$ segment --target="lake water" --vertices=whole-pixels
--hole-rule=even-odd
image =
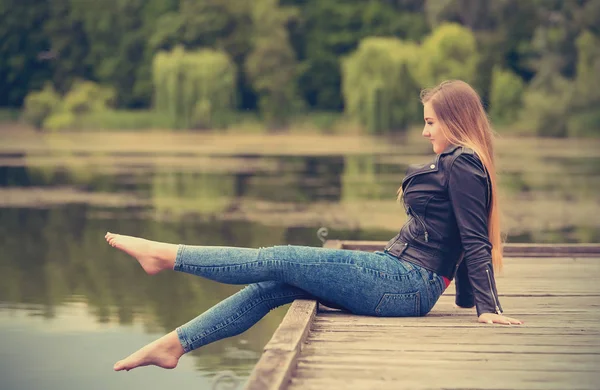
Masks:
[[[142,153],[79,154],[18,152],[0,154],[0,389],[153,389],[175,384],[200,389],[219,388],[213,382],[215,376],[230,374],[243,383],[287,310],[287,306],[274,310],[252,329],[239,336],[213,343],[183,357],[175,372],[152,367],[113,374],[112,363],[203,312],[242,287],[219,284],[188,275],[167,272],[148,277],[134,261],[107,245],[103,238],[106,230],[169,242],[202,245],[228,245],[252,247],[286,244],[321,246],[316,231],[323,226],[329,229],[329,238],[388,240],[404,222],[403,208],[394,201],[395,192],[409,163],[422,163],[433,157],[423,153],[390,153],[334,155],[223,154],[215,155],[170,152],[157,155]],[[568,146],[535,154],[506,147],[500,154],[505,224],[509,242],[600,242],[600,157],[596,151],[584,153]]]

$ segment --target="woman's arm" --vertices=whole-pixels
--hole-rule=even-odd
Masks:
[[[466,265],[465,261],[461,261],[459,267],[455,276],[455,283],[456,291],[455,302],[456,306],[463,308],[473,308],[475,305],[473,292],[473,288],[468,277]]]
[[[492,262],[491,250],[492,246],[488,238],[488,195],[487,175],[479,158],[471,150],[465,150],[454,161],[451,167],[448,182],[448,192],[455,216],[464,252],[464,266],[472,289],[474,302],[479,320],[488,323],[517,324],[521,321],[502,316],[502,310],[496,288]]]

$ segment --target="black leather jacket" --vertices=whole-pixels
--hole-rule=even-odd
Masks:
[[[476,307],[478,316],[483,313],[502,313],[495,284],[491,253],[492,246],[488,238],[488,214],[491,198],[489,180],[485,169],[479,157],[471,149],[451,145],[431,162],[424,165],[410,166],[402,184],[404,205],[409,219],[397,235],[388,242],[384,250],[395,256],[428,269],[451,280],[456,279],[456,303],[463,307]]]

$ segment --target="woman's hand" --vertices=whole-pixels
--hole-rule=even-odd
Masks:
[[[501,315],[493,313],[484,313],[479,316],[478,321],[482,323],[494,324],[495,323],[507,325],[521,325],[523,322],[519,320]]]

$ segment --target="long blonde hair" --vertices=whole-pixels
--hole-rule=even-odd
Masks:
[[[468,83],[458,80],[445,81],[432,89],[422,90],[420,99],[423,104],[430,102],[440,124],[440,129],[450,144],[467,147],[475,151],[481,160],[488,173],[491,183],[491,207],[489,211],[488,230],[489,239],[492,245],[492,260],[494,268],[499,271],[502,267],[502,242],[499,206],[497,191],[497,179],[495,165],[494,142],[495,135],[486,112],[476,91]]]

